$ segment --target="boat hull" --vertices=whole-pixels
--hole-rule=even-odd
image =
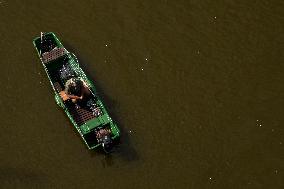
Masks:
[[[55,95],[55,101],[64,111],[79,134],[86,145],[88,149],[93,149],[101,146],[96,137],[96,132],[98,128],[106,128],[110,130],[112,140],[118,140],[120,133],[118,126],[111,118],[102,100],[97,94],[95,85],[86,75],[80,66],[78,60],[75,55],[69,52],[62,44],[55,34],[50,32],[33,39],[33,43],[37,51],[39,57],[50,82],[52,88]],[[70,73],[73,73],[73,77],[80,78],[88,88],[91,94],[88,100],[87,105],[79,106],[69,101],[63,101],[59,93],[64,90],[66,80],[62,76],[62,70],[66,69],[67,65]]]

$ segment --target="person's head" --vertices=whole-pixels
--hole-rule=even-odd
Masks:
[[[83,83],[80,79],[74,78],[69,79],[66,83],[66,89],[65,89],[67,94],[71,94],[80,96],[81,92],[81,90]]]

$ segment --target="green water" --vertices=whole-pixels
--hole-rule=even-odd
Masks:
[[[165,189],[179,188],[200,189],[206,188],[227,189],[236,188],[284,189],[284,140],[283,133],[284,114],[283,40],[284,26],[283,1],[278,0],[264,1],[208,0],[164,1],[108,1],[96,0],[74,1],[0,0],[0,53],[1,59],[0,82],[1,143],[0,158],[0,189],[21,188],[70,188]],[[39,36],[41,31],[52,31],[56,33],[68,50],[76,53],[83,68],[96,84],[108,108],[122,130],[121,144],[116,147],[114,153],[110,156],[88,151],[76,133],[62,110],[56,105],[51,87],[32,44],[32,38]]]

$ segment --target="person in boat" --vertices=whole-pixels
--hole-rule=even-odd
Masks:
[[[90,95],[90,91],[88,87],[85,82],[78,78],[72,78],[68,80],[67,80],[65,84],[65,90],[60,92],[60,95],[64,101],[71,99],[73,103],[75,103],[79,101],[81,101]]]

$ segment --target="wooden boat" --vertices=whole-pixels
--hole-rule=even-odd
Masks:
[[[47,75],[55,95],[55,102],[63,109],[89,149],[93,149],[102,146],[105,151],[109,152],[111,148],[113,140],[118,139],[120,132],[118,128],[109,115],[100,97],[97,95],[95,86],[91,80],[89,80],[79,65],[78,60],[75,55],[64,48],[64,47],[54,33],[50,32],[46,33],[41,33],[41,35],[33,40],[33,43]],[[77,79],[83,82],[89,93],[84,102],[80,101],[74,102],[70,99],[63,99],[62,94],[66,87],[66,82],[71,79]]]

